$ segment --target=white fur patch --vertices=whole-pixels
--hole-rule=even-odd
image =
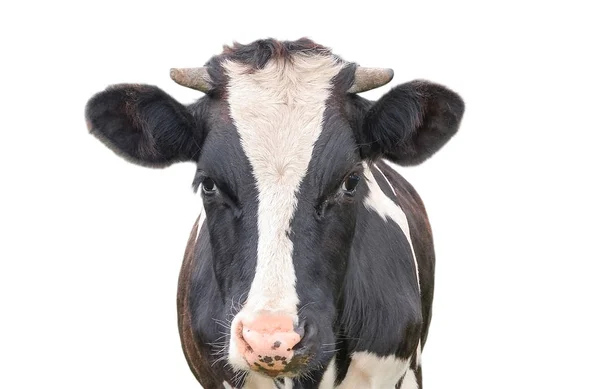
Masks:
[[[231,117],[239,133],[244,151],[251,164],[258,189],[258,251],[256,272],[249,293],[245,309],[252,312],[266,310],[295,315],[299,300],[295,288],[296,280],[292,258],[293,246],[288,234],[297,203],[296,193],[309,165],[314,144],[322,131],[322,123],[326,99],[330,96],[331,80],[344,67],[331,56],[294,54],[292,61],[280,59],[272,60],[262,69],[250,72],[246,65],[233,62],[223,63],[229,77],[228,96]]]
[[[334,389],[335,381],[337,372],[335,362],[335,356],[330,362],[319,384],[319,389]]]
[[[261,374],[251,372],[247,376],[244,384],[243,389],[277,389],[277,386],[272,378],[267,377]]]
[[[197,225],[197,228],[195,241],[197,242],[200,235],[201,227],[202,227],[204,223],[206,218],[205,214],[204,209],[202,206],[200,209],[200,213]]]
[[[415,373],[412,369],[409,369],[404,377],[402,384],[400,388],[401,389],[419,389]]]
[[[393,356],[381,357],[371,353],[365,352],[357,352],[352,354],[352,359],[347,374],[343,381],[336,389],[353,389],[357,388],[372,389],[395,389],[396,385],[404,375],[409,367],[410,359],[400,359]]]
[[[416,272],[417,282],[420,291],[420,284],[418,266],[411,239],[409,225],[405,214],[402,209],[383,192],[377,182],[366,162],[364,165],[364,175],[368,182],[369,189],[369,193],[364,202],[366,207],[376,212],[383,219],[387,221],[388,218],[395,222],[401,229],[407,239],[410,246]]]
[[[390,188],[395,196],[397,195],[395,189],[388,179],[387,177],[381,170],[377,165],[374,165],[375,167],[383,177]]]

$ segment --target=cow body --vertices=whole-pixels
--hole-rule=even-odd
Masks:
[[[392,73],[385,69],[365,69],[341,59],[322,46],[306,39],[293,42],[267,40],[228,48],[202,68],[175,70],[171,76],[178,82],[207,93],[187,108],[154,86],[118,84],[91,98],[86,111],[90,131],[118,154],[140,165],[160,167],[179,161],[195,161],[197,168],[193,186],[201,192],[204,209],[191,233],[180,275],[178,294],[179,328],[185,355],[193,373],[205,389],[229,387],[240,388],[421,388],[420,354],[427,337],[433,294],[434,254],[431,232],[423,204],[415,191],[386,161],[407,165],[420,164],[444,145],[457,130],[465,107],[459,96],[442,86],[419,80],[398,86],[374,103],[355,94],[390,81]]]

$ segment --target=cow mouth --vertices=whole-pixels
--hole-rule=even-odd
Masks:
[[[281,378],[286,377],[291,378],[297,376],[301,371],[301,370],[307,366],[310,359],[309,355],[302,355],[294,356],[290,359],[278,355],[272,356],[265,356],[259,355],[257,360],[255,356],[249,361],[245,356],[245,358],[251,370],[268,376],[272,378]]]

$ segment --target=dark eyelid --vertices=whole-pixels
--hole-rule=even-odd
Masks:
[[[233,205],[238,206],[239,204],[237,196],[231,190],[227,184],[222,181],[217,177],[209,175],[205,170],[199,169],[196,172],[192,186],[195,192],[197,192],[204,179],[209,178],[213,181],[220,192],[228,199]]]
[[[192,183],[192,188],[195,194],[197,192],[204,179],[206,179],[208,176],[205,171],[201,170],[202,169],[197,169],[197,170]]]
[[[348,176],[352,174],[356,174],[360,176],[363,171],[363,167],[362,163],[358,162],[352,166],[344,170],[342,174],[336,175],[335,179],[331,180],[329,184],[324,188],[324,192],[320,197],[318,201],[320,203],[324,201],[328,198],[335,194]]]
[[[216,186],[221,193],[221,194],[225,196],[229,202],[231,202],[234,206],[238,207],[239,205],[238,199],[234,192],[229,188],[229,186],[222,182],[211,177],[215,183]]]
[[[337,185],[338,187],[341,186],[344,181],[349,175],[354,174],[361,175],[363,171],[363,167],[362,163],[356,163],[356,164],[346,171],[342,176],[338,178]]]

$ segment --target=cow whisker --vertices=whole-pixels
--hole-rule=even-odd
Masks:
[[[214,318],[212,318],[215,322],[217,324],[227,329],[228,330],[230,330],[231,324],[230,322],[229,322]]]
[[[316,304],[318,302],[313,302],[315,301],[311,302],[310,302],[303,305],[298,311],[298,314],[299,316],[303,309],[304,309],[308,306],[312,304]]]
[[[216,359],[211,363],[211,367],[215,367],[213,366],[219,362],[223,361],[227,359],[227,355],[223,355],[222,357]]]

